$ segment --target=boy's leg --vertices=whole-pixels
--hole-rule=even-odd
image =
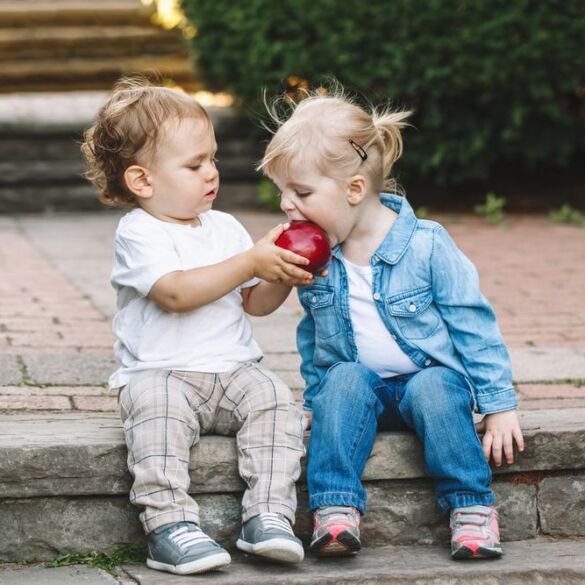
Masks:
[[[493,506],[494,495],[491,489],[491,473],[473,422],[473,399],[466,379],[456,372],[444,367],[432,367],[414,374],[404,386],[404,393],[399,404],[400,413],[408,425],[413,428],[423,444],[426,471],[433,480],[439,506],[444,513],[455,508],[474,506]]]
[[[377,428],[377,420],[384,408],[377,395],[386,385],[373,371],[359,363],[349,362],[336,364],[326,374],[312,403],[312,414],[313,418],[308,457],[307,476],[310,510],[331,506],[354,507],[364,514],[366,507],[366,494],[361,482],[362,471],[374,445]]]
[[[303,437],[305,425],[304,418],[296,406],[291,390],[276,375],[255,363],[248,363],[233,372],[219,375],[224,393],[217,410],[215,432],[222,434],[236,434],[239,457],[239,473],[248,486],[242,501],[244,522],[259,514],[266,512],[283,514],[294,525],[297,502],[295,484],[301,472],[300,461],[305,452]]]
[[[295,483],[300,474],[300,460],[305,451],[303,442],[304,418],[297,408],[290,389],[274,374],[254,363],[248,363],[227,375],[219,375],[224,392],[217,411],[215,431],[224,434],[232,434],[236,429],[240,474],[248,486],[242,500],[243,514],[243,526],[236,546],[241,550],[274,560],[295,563],[303,561],[304,553],[301,541],[294,535],[292,528],[295,519],[296,503]]]
[[[188,494],[190,479],[188,468],[190,448],[199,439],[199,422],[183,391],[183,382],[169,371],[152,370],[134,378],[120,393],[120,406],[128,452],[128,467],[134,479],[129,498],[133,504],[144,508],[139,517],[147,534],[164,525],[184,521],[199,523],[199,512],[197,504]]]

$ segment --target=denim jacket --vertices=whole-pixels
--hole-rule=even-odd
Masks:
[[[398,195],[381,193],[381,202],[399,214],[385,238],[370,260],[372,271],[372,296],[383,322],[399,346],[411,360],[421,368],[441,364],[464,375],[468,380],[478,412],[487,414],[514,409],[517,405],[512,379],[509,355],[500,333],[492,308],[480,291],[478,275],[474,266],[457,247],[445,229],[434,221],[418,220],[407,200]],[[340,246],[335,246],[327,277],[316,276],[314,284],[297,289],[305,313],[297,328],[297,343],[301,358],[301,372],[306,385],[304,396],[306,410],[311,410],[311,403],[327,370],[337,362],[357,362],[358,355],[350,316],[347,275],[343,264]]]

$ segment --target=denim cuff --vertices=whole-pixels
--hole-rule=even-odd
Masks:
[[[489,414],[517,409],[517,402],[516,393],[513,386],[503,390],[494,392],[476,393],[476,400],[478,412],[482,414]]]
[[[329,506],[336,506],[353,507],[359,510],[362,515],[366,513],[366,501],[361,498],[356,494],[352,494],[347,492],[338,493],[332,492],[326,492],[328,493],[319,494],[309,497],[308,506],[311,511],[313,511],[319,508]]]
[[[455,508],[474,506],[478,505],[487,506],[493,506],[495,503],[495,496],[492,490],[491,494],[482,495],[470,493],[451,494],[437,499],[440,510],[444,514]]]

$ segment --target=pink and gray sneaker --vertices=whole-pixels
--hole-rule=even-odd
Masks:
[[[353,507],[333,506],[319,508],[314,515],[313,533],[310,545],[310,551],[320,556],[345,556],[357,553],[361,548],[359,523],[360,525],[360,512]]]
[[[485,506],[478,505],[467,507],[455,508],[451,510],[450,517],[452,559],[475,559],[498,558],[502,556],[497,512],[493,506]]]

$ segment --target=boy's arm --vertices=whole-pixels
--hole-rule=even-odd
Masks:
[[[274,228],[251,248],[224,261],[213,265],[181,271],[170,272],[159,279],[150,290],[148,296],[163,309],[170,312],[188,312],[217,300],[252,278],[257,277],[273,283],[285,282],[291,285],[311,281],[312,275],[298,266],[308,264],[308,260],[289,251],[276,246],[274,242],[285,228],[281,225]],[[285,293],[281,290],[280,295]]]
[[[248,314],[256,316],[264,316],[270,314],[280,306],[285,301],[293,287],[283,284],[263,281],[254,286],[245,288],[242,291],[244,309]]]

